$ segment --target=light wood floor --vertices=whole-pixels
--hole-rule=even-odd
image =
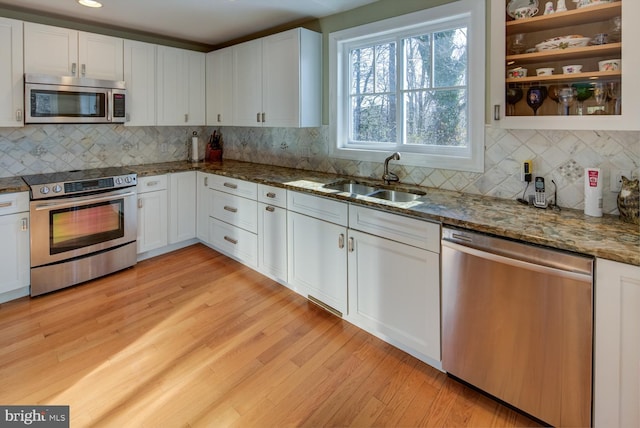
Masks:
[[[200,427],[377,426],[488,427],[539,426],[534,422],[459,383],[427,365],[307,302],[301,296],[204,246],[196,245],[176,252],[138,263],[135,267],[86,284],[33,299],[26,298],[0,305],[0,405],[29,404],[70,405],[71,426],[156,427],[196,426]]]

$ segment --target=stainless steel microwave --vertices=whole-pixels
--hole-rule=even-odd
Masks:
[[[65,77],[31,74],[25,74],[25,123],[124,123],[126,116],[125,100],[126,96],[126,87],[124,81],[114,81],[69,77]]]

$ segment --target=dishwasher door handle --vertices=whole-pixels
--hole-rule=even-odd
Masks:
[[[572,279],[579,281],[587,282],[591,283],[591,275],[587,274],[573,272],[543,265],[511,258],[485,251],[454,243],[446,240],[442,240],[442,246],[458,251],[488,260],[493,261],[528,270]]]

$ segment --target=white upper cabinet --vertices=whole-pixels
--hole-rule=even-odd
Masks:
[[[5,127],[16,127],[23,126],[24,107],[23,88],[23,41],[22,22],[12,19],[0,18],[0,126]]]
[[[83,77],[107,80],[124,80],[123,51],[123,39],[109,36],[83,32],[57,27],[25,22],[24,27],[24,73],[32,73],[65,76]]]
[[[321,34],[304,29],[298,28],[237,45],[233,47],[233,67],[234,125],[241,126],[296,127],[310,127],[321,126],[321,93],[322,69],[321,65],[322,47]]]
[[[231,47],[207,53],[206,58],[206,125],[213,126],[232,125],[233,111],[233,86],[231,83],[233,80],[233,49]]]
[[[156,123],[156,45],[136,41],[124,40],[124,79],[126,83],[127,93],[126,103],[127,119],[126,126],[154,126]]]
[[[157,118],[157,125],[174,126],[188,125],[201,126],[205,125],[205,53],[164,46],[157,46],[157,99],[158,103]]]
[[[538,0],[539,11],[535,16],[516,20],[512,18],[515,2],[511,0],[491,0],[491,40],[490,47],[491,89],[489,93],[490,122],[495,126],[518,129],[584,129],[607,130],[640,130],[640,81],[637,77],[640,61],[636,44],[640,34],[637,18],[640,14],[640,2],[633,0],[621,0],[613,2],[602,2],[578,8],[575,2],[566,0],[567,11],[544,14],[545,0]],[[613,59],[622,60],[619,69],[604,70],[598,62]],[[581,65],[580,73],[569,74],[562,67]],[[509,71],[518,68],[526,70],[526,76],[509,76]],[[605,44],[599,44],[594,37],[599,34],[608,34]],[[538,75],[537,69],[553,69],[552,75]],[[536,107],[536,100],[542,98],[541,107]],[[506,93],[512,94],[509,103]]]

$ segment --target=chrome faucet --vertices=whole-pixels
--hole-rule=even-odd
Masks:
[[[401,156],[399,152],[396,152],[391,155],[385,159],[384,164],[384,172],[382,178],[387,185],[391,183],[392,181],[395,182],[399,181],[399,177],[395,174],[389,171],[389,160],[400,160]]]

